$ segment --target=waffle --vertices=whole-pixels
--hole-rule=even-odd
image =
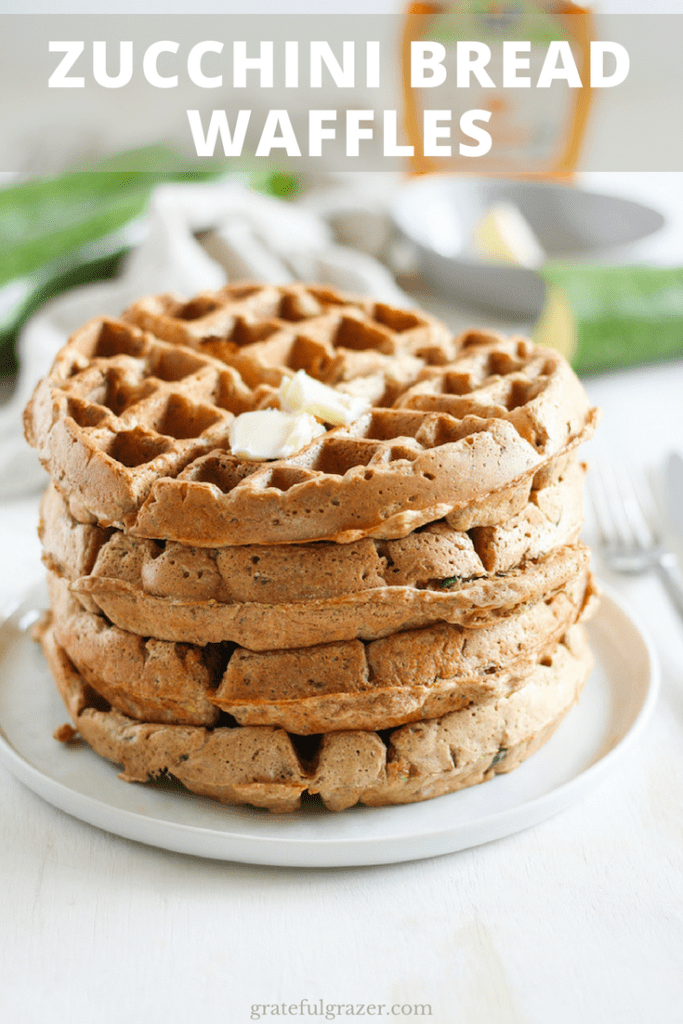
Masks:
[[[182,724],[214,724],[220,708],[242,724],[277,725],[301,735],[344,729],[380,729],[439,715],[473,702],[481,703],[518,688],[532,667],[590,607],[594,587],[585,572],[545,598],[503,614],[475,629],[442,623],[420,629],[394,633],[376,641],[348,640],[286,650],[256,652],[230,644],[199,647],[145,638],[123,630],[85,609],[71,594],[66,581],[50,574],[49,582],[55,637],[90,685],[114,707],[137,719]]]
[[[454,360],[457,344],[443,323],[420,311],[400,309],[370,299],[350,297],[328,287],[297,284],[282,286],[251,284],[229,285],[217,292],[202,293],[188,302],[173,295],[147,297],[130,306],[123,319],[174,345],[187,346],[212,355],[236,369],[251,387],[266,382],[277,387],[288,372],[303,369],[324,383],[367,396],[385,406],[417,375],[424,365],[444,365]]]
[[[296,811],[303,793],[318,794],[327,808],[338,812],[359,802],[373,806],[407,803],[431,798],[491,779],[495,774],[511,771],[547,741],[580,694],[592,665],[581,627],[574,627],[534,670],[523,689],[486,706],[465,709],[383,734],[365,731],[327,733],[304,744],[278,727],[260,726],[206,728],[135,721],[106,705],[76,670],[48,627],[40,637],[48,663],[79,734],[98,754],[123,766],[121,779],[146,783],[170,774],[189,790],[231,804],[249,804],[279,812]]]
[[[74,334],[35,393],[25,417],[27,435],[56,484],[102,525],[124,528],[132,535],[202,547],[401,538],[424,524],[445,518],[455,530],[495,525],[526,506],[530,491],[562,471],[577,445],[591,435],[597,416],[564,358],[524,340],[470,332],[455,341],[431,318],[363,301],[352,301],[328,289],[253,287],[202,295],[188,304],[166,296],[137,303],[121,320],[99,318]],[[352,424],[333,428],[292,457],[263,464],[238,459],[229,452],[228,430],[235,414],[276,404],[276,384],[300,368],[339,389],[370,395],[375,406]]]
[[[395,632],[443,622],[476,627],[486,623],[490,617],[523,603],[532,602],[566,584],[586,567],[590,553],[581,543],[556,550],[544,557],[528,561],[504,574],[468,579],[460,583],[453,577],[442,580],[443,590],[398,586],[382,586],[333,598],[281,603],[247,602],[240,603],[188,602],[150,596],[123,579],[88,577],[76,580],[71,589],[87,608],[102,612],[117,626],[140,635],[201,645],[231,641],[255,651],[270,651],[352,639],[375,640]]]
[[[53,611],[41,637],[48,661],[79,733],[97,752],[123,765],[123,778],[138,781],[168,773],[198,794],[283,811],[295,810],[303,794],[317,795],[329,809],[424,800],[511,770],[546,740],[580,693],[591,665],[581,626],[594,607],[595,588],[580,535],[584,468],[576,452],[598,421],[579,382],[562,356],[521,339],[470,331],[456,338],[434,318],[323,288],[298,285],[235,285],[188,301],[167,295],[141,299],[119,318],[99,317],[72,335],[25,411],[26,434],[53,480],[43,502],[40,527]],[[237,457],[230,448],[236,416],[280,407],[280,387],[301,370],[339,393],[364,397],[370,408],[347,425],[312,423],[320,434],[290,457],[261,462]],[[241,450],[268,451],[258,431]]]
[[[362,540],[343,546],[331,544],[196,549],[172,543],[163,544],[76,522],[58,492],[49,488],[43,500],[40,530],[46,566],[72,581],[72,590],[89,610],[103,612],[116,626],[139,635],[203,645],[229,640],[252,650],[270,650],[358,638],[368,640],[441,621],[474,626],[496,613],[553,592],[586,569],[589,551],[577,541],[582,519],[581,488],[584,468],[576,463],[561,481],[534,493],[524,510],[499,527],[477,528],[471,537],[438,522],[397,541]]]

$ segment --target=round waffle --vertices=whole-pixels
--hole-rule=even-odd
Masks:
[[[303,793],[318,794],[327,808],[337,812],[359,802],[374,806],[425,800],[478,783],[513,769],[547,741],[578,697],[591,669],[591,659],[581,627],[573,627],[559,644],[536,666],[521,690],[486,705],[468,708],[394,730],[387,734],[365,731],[335,732],[303,742],[274,726],[258,726],[205,728],[134,721],[103,703],[74,667],[48,627],[40,637],[51,670],[79,734],[98,754],[123,766],[121,779],[146,783],[166,774],[178,779],[188,790],[231,804],[250,804],[279,812],[296,811]]]
[[[577,541],[582,521],[583,467],[575,463],[559,481],[531,494],[527,507],[498,527],[479,527],[469,534],[451,529],[445,522],[430,525],[397,541],[363,540],[342,546],[324,542],[313,545],[257,546],[200,549],[169,542],[165,544],[75,522],[59,493],[49,488],[43,501],[40,531],[47,567],[72,581],[72,590],[91,611],[102,611],[116,626],[139,635],[203,645],[229,640],[255,651],[294,647],[355,638],[368,640],[441,621],[475,626],[491,615],[553,592],[586,569],[589,551]]]
[[[596,418],[576,377],[562,357],[523,340],[471,333],[454,340],[431,318],[342,296],[327,289],[254,287],[225,289],[186,303],[166,296],[137,303],[120,321],[99,318],[71,336],[26,411],[26,432],[59,489],[75,498],[101,525],[116,525],[134,535],[203,547],[330,541],[347,543],[366,537],[395,539],[444,516],[457,529],[494,525],[525,505],[531,489],[562,469],[574,448],[591,434]],[[276,384],[300,368],[333,387],[370,396],[374,408],[351,424],[333,428],[292,457],[261,464],[231,455],[228,437],[231,420],[241,412],[276,405]]]
[[[190,724],[214,725],[220,708],[242,724],[278,725],[294,733],[304,735],[346,729],[381,729],[442,714],[474,702],[486,702],[519,687],[534,664],[590,609],[594,589],[586,571],[543,599],[490,617],[487,624],[472,628],[442,623],[420,629],[398,632],[374,641],[347,640],[284,650],[256,652],[229,644],[200,647],[145,638],[113,626],[104,618],[88,611],[70,594],[67,581],[50,574],[49,583],[56,639],[91,686],[115,708],[141,720]]]

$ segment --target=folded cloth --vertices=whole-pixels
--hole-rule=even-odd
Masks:
[[[119,316],[128,305],[145,294],[176,292],[184,296],[218,288],[239,278],[282,284],[299,278],[328,284],[346,291],[376,296],[380,301],[402,305],[414,304],[397,286],[388,270],[370,255],[335,243],[332,231],[323,218],[301,204],[289,203],[259,195],[239,182],[164,184],[155,190],[144,223],[142,241],[131,251],[118,278],[69,291],[44,306],[26,325],[18,342],[19,374],[14,396],[0,412],[0,500],[38,489],[45,485],[45,474],[23,438],[22,412],[38,380],[47,373],[57,351],[77,327],[100,314]]]

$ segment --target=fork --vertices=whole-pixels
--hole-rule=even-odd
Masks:
[[[630,475],[625,469],[611,460],[609,464],[595,463],[588,474],[588,491],[595,518],[599,542],[605,561],[609,568],[618,573],[635,575],[651,572],[657,573],[678,613],[683,619],[683,584],[676,556],[664,543],[653,511],[646,512]]]

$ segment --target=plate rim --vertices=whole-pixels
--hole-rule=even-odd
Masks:
[[[643,646],[649,671],[643,683],[643,698],[630,724],[607,751],[575,775],[542,794],[469,821],[404,831],[383,837],[371,836],[326,837],[266,836],[246,831],[229,831],[158,817],[112,804],[74,789],[31,763],[8,738],[0,721],[0,761],[18,780],[39,797],[70,816],[109,833],[159,849],[218,860],[266,866],[324,868],[379,865],[423,859],[469,849],[519,832],[550,818],[578,801],[584,793],[610,772],[615,762],[637,741],[656,706],[660,685],[660,668],[656,650],[646,628],[638,625],[630,605],[610,587],[600,584],[601,601],[593,621],[606,614],[623,616]],[[0,620],[3,632],[28,602],[36,603],[35,586],[13,603]],[[163,833],[153,838],[142,834],[151,831]]]

